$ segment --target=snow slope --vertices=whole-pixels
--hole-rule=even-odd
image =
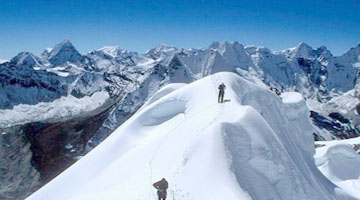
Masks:
[[[7,62],[9,62],[9,60],[4,59],[0,59],[0,64]]]
[[[360,198],[360,156],[355,152],[353,148],[359,149],[360,145],[360,137],[354,138],[345,140],[323,141],[316,142],[316,145],[323,146],[316,149],[316,153],[315,157],[316,163],[321,172],[327,177],[334,183],[345,190],[350,194],[355,197]]]
[[[166,91],[179,88],[169,93],[163,92],[149,102],[92,151],[38,191],[30,196],[27,200],[57,199],[61,200],[70,199],[76,200],[105,199],[156,199],[156,191],[152,187],[152,183],[164,177],[170,182],[169,199],[200,200],[207,199],[224,200],[254,199],[258,200],[279,199],[352,199],[323,176],[315,166],[313,158],[314,151],[312,135],[312,127],[307,117],[309,113],[303,99],[296,94],[287,94],[288,101],[284,103],[274,94],[247,81],[232,73],[222,72],[199,80],[185,86],[170,86]],[[223,81],[227,86],[225,98],[232,100],[223,104],[217,104],[217,85]]]

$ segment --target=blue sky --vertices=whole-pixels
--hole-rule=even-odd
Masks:
[[[69,39],[80,52],[84,53],[108,45],[117,45],[123,48],[142,53],[158,44],[163,43],[183,48],[192,48],[205,47],[214,41],[237,41],[243,44],[252,44],[265,46],[273,50],[279,50],[295,46],[303,41],[314,48],[324,45],[330,49],[334,55],[340,55],[360,42],[360,2],[356,0],[336,0],[321,1],[317,0],[287,1],[262,0],[252,1],[245,0],[231,1],[201,1],[169,1],[159,0],[149,1],[127,0],[122,1],[108,0],[97,1],[83,0],[53,0],[49,1],[39,0],[0,0],[0,58],[9,59],[22,51],[29,51],[39,55],[47,47],[51,47],[65,39]]]

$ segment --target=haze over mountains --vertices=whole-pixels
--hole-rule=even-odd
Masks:
[[[26,52],[21,52],[9,61],[0,65],[0,116],[0,126],[3,137],[1,143],[11,143],[11,148],[2,146],[3,152],[13,155],[5,157],[2,166],[6,172],[0,175],[3,181],[1,186],[9,188],[0,199],[21,199],[40,185],[45,183],[102,141],[132,115],[154,94],[162,87],[170,83],[190,83],[217,72],[233,72],[265,89],[275,88],[282,92],[298,91],[306,98],[306,102],[311,111],[311,116],[314,130],[313,135],[318,140],[329,140],[337,137],[348,138],[360,135],[360,122],[356,107],[359,102],[360,86],[359,72],[360,62],[360,44],[351,49],[341,56],[334,56],[323,46],[315,49],[304,43],[292,48],[275,52],[260,46],[245,46],[237,42],[214,42],[207,48],[185,50],[165,45],[160,45],[142,54],[115,47],[109,46],[81,55],[67,39],[51,49],[47,49],[39,56]],[[18,169],[22,169],[20,176]],[[33,181],[33,185],[26,184]]]

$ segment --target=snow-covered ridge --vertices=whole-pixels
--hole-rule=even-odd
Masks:
[[[136,82],[135,85],[141,85],[146,88],[159,88],[159,86],[174,82],[188,83],[214,73],[223,71],[236,72],[248,80],[264,87],[271,87],[283,92],[299,91],[310,102],[315,102],[311,107],[316,110],[321,110],[320,106],[337,96],[345,94],[355,88],[360,73],[358,67],[360,51],[358,46],[350,50],[342,56],[334,57],[324,46],[314,49],[305,43],[301,43],[295,47],[275,52],[264,47],[251,45],[245,46],[237,42],[215,42],[206,48],[184,50],[162,44],[142,54],[131,52],[116,46],[107,46],[83,55],[79,53],[69,40],[65,40],[53,48],[49,48],[39,57],[27,52],[21,53],[12,59],[6,66],[4,82],[8,83],[13,82],[4,90],[0,91],[0,108],[9,109],[18,104],[34,104],[51,101],[70,94],[76,97],[90,96],[97,91],[108,91],[112,97],[114,92],[124,96],[127,92],[124,88],[128,81]],[[48,84],[42,84],[46,79],[58,86],[54,91]],[[334,101],[330,110],[335,110],[341,106],[339,101]],[[9,91],[19,91],[20,86],[22,92],[14,95]],[[36,98],[27,98],[33,93],[37,93]],[[349,105],[346,109],[354,109],[356,105]],[[39,74],[35,79],[31,74]],[[145,95],[141,101],[149,97]],[[153,92],[141,91],[149,94]],[[33,82],[37,84],[24,84]],[[353,98],[350,102],[356,102]],[[17,72],[20,68],[22,73]]]
[[[360,137],[356,138],[344,140],[324,141],[320,141],[315,143],[318,147],[316,150],[315,160],[317,165],[323,174],[328,178],[334,183],[345,190],[350,194],[359,200],[360,195],[360,191],[359,187],[360,183],[360,155],[359,157],[360,149]],[[358,153],[353,150],[355,149]]]
[[[354,199],[347,195],[342,188],[337,187],[324,177],[316,167],[313,158],[314,148],[312,140],[312,127],[308,118],[309,112],[303,99],[299,98],[297,94],[287,94],[288,103],[282,102],[280,98],[271,92],[247,81],[232,73],[217,73],[182,87],[167,87],[173,92],[154,95],[159,97],[150,101],[103,142],[72,166],[27,199],[31,200],[47,199],[50,195],[54,200],[109,199],[122,198],[132,200],[139,199],[148,200],[156,198],[156,192],[151,184],[164,176],[170,182],[169,195],[179,200],[226,199],[232,200],[245,199],[267,200],[272,199]],[[225,98],[232,101],[221,104],[217,104],[217,85],[223,81],[227,87]],[[295,111],[297,115],[286,115]]]
[[[335,57],[323,46],[315,49],[305,44],[300,44],[296,47],[287,51],[275,52],[260,46],[245,46],[237,42],[215,42],[208,47],[196,49],[182,49],[165,45],[160,45],[144,54],[128,51],[119,47],[109,46],[81,55],[70,41],[65,40],[53,48],[46,49],[43,54],[39,56],[26,52],[21,53],[10,61],[0,65],[0,108],[8,110],[20,105],[35,108],[34,105],[47,105],[51,111],[52,102],[67,99],[77,101],[83,98],[90,98],[94,93],[106,91],[115,104],[101,116],[103,121],[99,122],[99,127],[93,128],[94,133],[88,133],[90,140],[74,145],[85,146],[87,142],[91,148],[102,141],[127,119],[135,113],[146,101],[153,104],[163,97],[170,95],[176,87],[170,86],[153,98],[152,102],[147,100],[161,88],[167,84],[176,83],[189,83],[215,73],[224,71],[233,72],[265,89],[275,88],[283,93],[297,91],[303,95],[307,103],[317,102],[311,107],[316,111],[326,107],[326,111],[317,113],[323,116],[325,121],[334,120],[328,126],[335,130],[335,134],[360,133],[360,122],[357,115],[343,115],[349,123],[334,127],[341,116],[335,114],[336,119],[327,119],[327,114],[337,112],[341,109],[348,113],[353,113],[355,106],[353,102],[357,102],[357,89],[360,83],[358,66],[359,62],[357,47],[349,51],[346,55]],[[284,107],[292,108],[295,113],[301,113],[306,112],[301,105],[303,101],[290,94],[292,104],[284,104]],[[25,114],[20,121],[12,120],[16,123],[45,120],[45,122],[52,120],[26,114],[30,118],[25,120]],[[17,183],[12,182],[7,187],[17,189],[8,191],[9,193],[21,191],[21,187],[28,183]],[[333,137],[327,129],[320,127],[315,132],[324,132],[325,137],[319,139],[329,139]],[[19,172],[13,171],[9,166],[9,175],[6,180],[12,181],[11,176],[19,176]],[[183,104],[174,108],[174,112],[182,109],[187,106]],[[339,104],[345,101],[352,102],[343,107]],[[297,115],[289,114],[288,119],[296,119]],[[65,106],[63,110],[58,110],[59,113],[68,113]],[[355,94],[348,95],[351,90]],[[344,137],[354,137],[349,134]],[[71,138],[70,132],[66,137]]]
[[[0,59],[0,64],[7,62],[9,62],[9,60],[4,59]]]

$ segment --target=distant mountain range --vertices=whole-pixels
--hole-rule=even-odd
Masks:
[[[35,188],[36,184],[32,186],[23,184],[27,181],[34,181],[36,176],[40,185],[52,178],[63,169],[90,150],[105,138],[122,123],[137,111],[139,107],[161,87],[170,83],[189,83],[214,73],[223,71],[234,72],[246,79],[262,87],[282,91],[298,91],[306,98],[307,104],[311,111],[311,117],[315,129],[314,136],[316,140],[328,140],[337,137],[346,138],[360,135],[360,120],[356,108],[360,91],[360,44],[340,56],[334,56],[323,46],[315,49],[304,43],[292,48],[275,52],[260,46],[245,46],[237,42],[214,42],[207,48],[185,50],[165,45],[159,45],[143,54],[109,46],[81,55],[68,39],[52,48],[48,48],[39,56],[23,51],[7,62],[0,64],[0,116],[0,131],[6,134],[9,141],[15,141],[12,145],[24,150],[15,156],[2,162],[15,163],[20,158],[30,156],[32,160],[26,159],[22,162],[23,168],[36,169],[39,173],[17,182],[11,181],[18,176],[14,170],[10,170],[9,175],[2,177],[4,186],[21,184],[24,186],[14,187],[14,191],[30,190]],[[25,141],[17,141],[17,137],[25,137]],[[1,199],[10,199],[6,196],[0,196]],[[42,113],[52,113],[45,116]],[[77,107],[80,102],[83,106]],[[96,105],[90,104],[97,101]]]

